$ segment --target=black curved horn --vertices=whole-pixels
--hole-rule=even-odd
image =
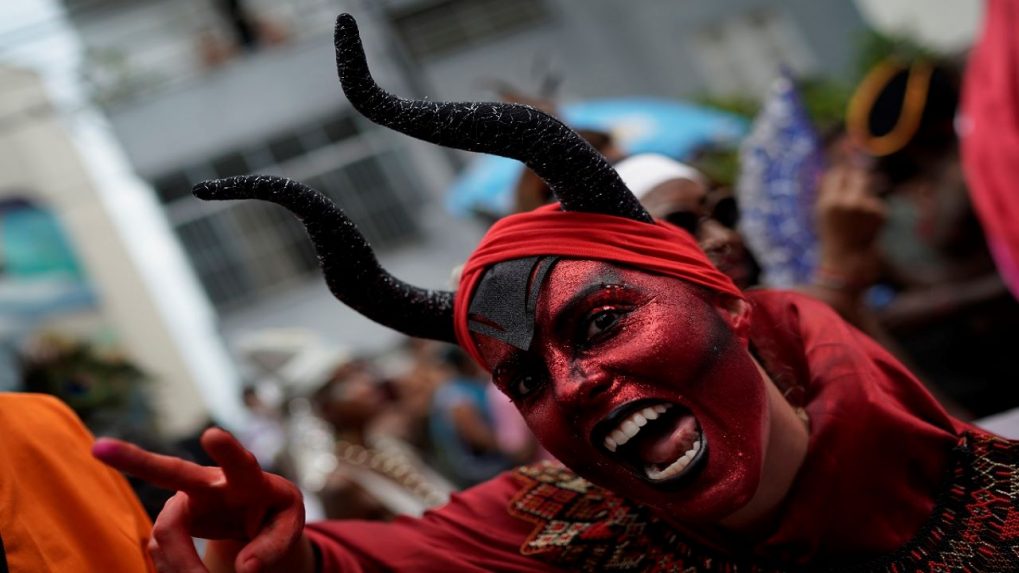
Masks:
[[[559,200],[564,210],[608,214],[649,222],[653,220],[625,185],[605,158],[584,139],[560,121],[529,106],[489,102],[435,102],[403,99],[392,95],[380,88],[371,77],[355,20],[348,14],[341,14],[336,20],[335,37],[337,67],[342,89],[354,107],[371,121],[419,139],[449,147],[504,156],[522,161],[544,180]]]
[[[453,292],[417,288],[397,279],[380,266],[371,247],[350,219],[325,195],[298,182],[280,177],[253,175],[207,181],[196,185],[193,190],[195,196],[204,200],[258,199],[276,203],[288,209],[302,221],[316,249],[326,282],[335,297],[371,320],[411,336],[456,343],[453,318]]]

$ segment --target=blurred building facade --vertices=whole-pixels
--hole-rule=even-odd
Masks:
[[[0,65],[0,231],[0,267],[0,349],[3,384],[0,390],[21,389],[15,376],[17,357],[28,337],[53,334],[94,342],[103,339],[141,368],[153,382],[150,394],[160,430],[171,437],[190,433],[210,419],[210,409],[222,423],[236,423],[238,410],[230,407],[232,368],[217,336],[214,323],[189,293],[189,273],[162,272],[155,278],[149,271],[155,263],[166,269],[174,268],[174,242],[159,242],[171,235],[161,234],[157,210],[146,212],[130,182],[96,175],[101,168],[79,146],[90,140],[92,152],[100,152],[105,142],[90,136],[88,126],[72,126],[36,71]],[[66,372],[57,393],[89,393],[88,377]],[[129,216],[144,225],[144,232],[121,223],[122,211],[111,207],[111,200],[134,206]]]

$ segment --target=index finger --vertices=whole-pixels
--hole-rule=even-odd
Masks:
[[[210,428],[204,432],[201,438],[202,447],[221,468],[228,482],[241,487],[253,487],[263,484],[263,471],[254,455],[246,449],[228,432],[219,428]]]
[[[92,455],[109,466],[163,488],[180,491],[184,491],[206,487],[216,479],[218,472],[212,468],[205,467],[176,457],[154,454],[127,442],[110,438],[99,438],[92,447]]]

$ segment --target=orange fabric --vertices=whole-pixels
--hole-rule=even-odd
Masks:
[[[154,571],[146,550],[151,528],[150,521],[124,478],[92,457],[90,453],[93,438],[71,410],[54,398],[47,395],[0,393],[0,529],[10,573],[84,573],[107,572],[128,573]]]

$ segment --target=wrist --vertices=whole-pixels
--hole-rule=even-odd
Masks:
[[[838,267],[823,264],[818,266],[812,274],[811,285],[818,288],[846,295],[857,296],[872,284],[870,280],[861,279],[859,273],[847,272]]]
[[[321,569],[321,557],[318,549],[303,532],[297,543],[293,544],[290,550],[279,563],[274,570],[282,572],[318,573]]]

